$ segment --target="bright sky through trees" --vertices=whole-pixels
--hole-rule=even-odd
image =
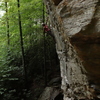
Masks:
[[[5,11],[2,11],[1,7],[0,9],[0,18],[4,15]],[[0,2],[0,6],[1,4],[3,2]]]

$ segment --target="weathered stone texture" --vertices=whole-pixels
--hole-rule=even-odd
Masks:
[[[47,11],[49,12],[50,21],[52,25],[54,34],[56,41],[56,48],[60,62],[61,75],[62,79],[62,85],[61,87],[63,91],[64,95],[64,100],[74,100],[75,98],[80,99],[92,99],[96,96],[93,95],[94,93],[90,91],[90,88],[88,84],[88,78],[86,74],[84,67],[86,68],[89,74],[96,71],[91,70],[91,65],[93,68],[92,64],[98,69],[100,70],[100,62],[98,62],[100,59],[100,57],[96,55],[100,54],[100,53],[96,53],[100,51],[100,46],[96,43],[100,43],[100,37],[99,39],[100,33],[100,0],[61,0],[61,1],[58,5],[54,3],[58,0],[47,0],[49,1],[44,0],[45,3],[47,7]],[[96,59],[95,61],[93,58],[94,56]],[[97,48],[96,50],[94,49]]]
[[[55,99],[57,95],[59,95],[60,92],[59,89],[57,89],[53,87],[46,87],[42,94],[41,95],[38,100],[54,100]]]
[[[68,35],[66,36],[71,36],[76,34],[80,32],[81,30],[85,30],[85,27],[89,24],[90,24],[91,21],[95,13],[96,7],[96,3],[99,1],[97,0],[73,0],[69,3],[65,3],[67,4],[63,3],[66,5],[61,6],[62,4],[61,2],[56,9],[57,12],[59,12],[58,15],[60,15],[62,19],[65,31],[65,33]],[[64,1],[67,2],[67,0]],[[59,10],[61,11],[58,11]]]

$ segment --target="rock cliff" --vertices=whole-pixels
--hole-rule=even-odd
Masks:
[[[62,81],[62,85],[61,87],[63,91],[64,96],[64,100],[72,100],[76,99],[77,100],[82,99],[86,100],[90,99],[97,98],[97,96],[95,92],[95,89],[90,87],[90,81],[95,83],[93,84],[95,84],[99,83],[100,77],[100,43],[100,0],[44,0],[45,6],[46,4],[47,11],[49,14],[50,21],[53,28],[53,30],[52,28],[56,41],[56,49],[60,62],[60,66]]]

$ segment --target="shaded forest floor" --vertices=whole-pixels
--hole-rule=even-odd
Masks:
[[[45,40],[45,47],[44,44],[44,40],[42,39],[35,41],[31,45],[28,49],[25,50],[25,66],[27,70],[27,74],[25,75],[28,77],[25,77],[24,69],[22,63],[22,57],[20,56],[16,56],[11,54],[10,57],[9,66],[11,67],[4,67],[6,68],[0,71],[3,71],[3,75],[0,76],[2,76],[0,80],[0,100],[37,100],[42,92],[43,92],[44,88],[49,85],[49,83],[53,78],[60,77],[60,70],[59,61],[56,53],[55,44],[52,39],[48,36],[47,36]],[[45,48],[45,53],[44,51]]]

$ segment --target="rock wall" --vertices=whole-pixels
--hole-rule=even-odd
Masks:
[[[93,63],[96,67],[94,68],[99,68],[100,64],[98,61],[99,61],[100,57],[96,55],[98,55],[99,53],[100,47],[97,43],[99,43],[100,41],[99,35],[100,33],[100,0],[44,0],[45,5],[46,3],[47,11],[48,11],[52,27],[53,27],[53,31],[56,41],[56,48],[58,56],[60,61],[60,65],[62,81],[62,85],[61,87],[63,91],[64,95],[64,100],[84,99],[84,100],[88,99],[92,99],[95,98],[94,92],[96,91],[92,90],[91,92],[91,87],[90,89],[89,84],[87,74],[91,75],[90,73],[94,72],[95,74],[95,71],[90,71],[91,67],[91,66]],[[96,60],[92,59],[92,57],[98,58]],[[89,44],[91,42],[94,44]],[[91,59],[87,58],[90,57]],[[97,48],[96,50],[94,49]],[[85,70],[84,68],[85,66]]]

